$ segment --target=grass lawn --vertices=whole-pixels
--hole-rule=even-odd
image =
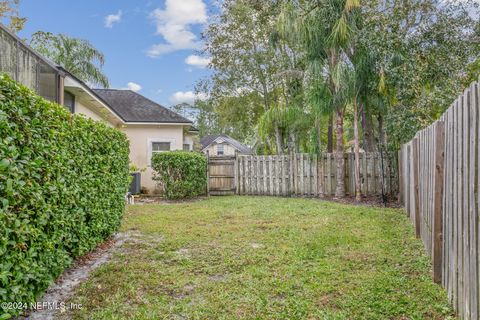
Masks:
[[[121,230],[131,232],[132,238],[111,262],[97,269],[76,292],[71,302],[83,304],[83,308],[63,315],[68,318],[89,319],[444,319],[452,316],[445,292],[431,280],[429,259],[425,256],[420,240],[415,239],[413,229],[401,210],[351,206],[316,200],[260,197],[213,197],[206,200],[182,204],[138,205],[128,207]]]

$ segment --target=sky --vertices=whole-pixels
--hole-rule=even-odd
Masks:
[[[195,98],[194,87],[198,80],[208,76],[210,71],[206,67],[210,59],[201,55],[202,45],[200,34],[217,8],[214,4],[214,0],[84,0],[80,1],[60,0],[21,0],[19,9],[20,15],[28,18],[25,28],[19,34],[20,38],[29,39],[31,34],[39,30],[55,33],[63,33],[69,36],[88,40],[105,55],[106,61],[103,69],[110,81],[110,87],[120,89],[129,88],[167,107],[184,102],[192,104]],[[443,0],[447,1],[468,1],[466,0]]]
[[[77,1],[55,0],[22,0],[19,8],[20,14],[28,19],[24,29],[18,35],[24,39],[29,39],[31,34],[39,30],[54,33],[62,33],[69,36],[88,40],[105,55],[105,64],[103,70],[109,79],[111,88],[122,89],[129,88],[167,107],[183,102],[192,103],[195,97],[194,88],[196,81],[207,76],[210,72],[206,67],[209,61],[201,52],[202,48],[200,33],[206,25],[215,8],[205,0],[87,0]]]

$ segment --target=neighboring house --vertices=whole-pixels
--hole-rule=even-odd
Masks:
[[[126,133],[130,141],[130,159],[132,163],[141,168],[146,168],[146,171],[142,173],[142,186],[146,188],[150,191],[154,191],[155,187],[155,183],[152,179],[153,171],[151,170],[150,163],[151,158],[154,153],[175,150],[193,151],[193,138],[196,134],[191,121],[135,92],[128,90],[102,89],[95,89],[94,92],[110,105],[114,112],[120,115],[124,122],[119,129]]]
[[[234,156],[236,153],[241,154],[251,154],[253,153],[251,149],[245,145],[227,135],[220,134],[222,135],[208,135],[200,140],[201,147],[201,151],[206,154],[208,153],[211,156]]]
[[[150,192],[155,192],[156,184],[152,179],[152,171],[150,167],[150,161],[152,153],[170,150],[193,150],[194,141],[199,132],[192,125],[191,121],[137,93],[127,90],[93,89],[61,67],[48,60],[40,55],[7,29],[0,24],[0,73],[7,73],[11,78],[35,91],[39,95],[51,101],[59,103],[75,114],[82,114],[94,120],[103,121],[108,125],[125,132],[130,142],[130,160],[135,166],[146,169],[141,176],[141,185]]]

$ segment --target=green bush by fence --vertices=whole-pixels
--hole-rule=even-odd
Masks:
[[[123,133],[102,123],[71,114],[63,107],[45,100],[6,77],[0,75],[0,302],[34,302],[53,280],[77,257],[92,249],[100,242],[108,237],[119,227],[124,209],[124,197],[128,184],[128,141]],[[0,318],[20,311],[0,309]]]
[[[157,153],[152,156],[152,167],[154,171],[154,180],[158,181],[164,190],[164,196],[168,199],[178,199],[194,197],[205,193],[206,187],[206,171],[207,161],[205,157],[199,153],[179,151]]]

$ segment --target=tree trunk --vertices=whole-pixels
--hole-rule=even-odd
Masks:
[[[277,123],[274,124],[276,142],[277,154],[279,155],[283,155],[284,153],[283,137],[282,132]]]
[[[344,154],[343,131],[343,116],[344,116],[342,108],[338,108],[336,112],[336,125],[335,129],[336,133],[336,150],[335,154],[336,164],[336,186],[335,197],[340,198],[345,197],[345,165]]]
[[[294,150],[295,153],[299,153],[299,146],[297,136],[295,132],[291,132],[292,142],[293,142]]]
[[[358,108],[356,98],[354,101],[354,144],[355,166],[355,200],[359,202],[361,201],[361,190],[360,169],[360,160],[359,141],[358,118]]]
[[[385,150],[386,142],[386,138],[384,130],[384,122],[383,117],[380,113],[377,117],[379,129],[379,142],[383,150],[384,148]]]
[[[328,126],[328,134],[327,151],[328,153],[332,153],[333,151],[333,112],[329,115]]]
[[[296,153],[295,142],[295,137],[293,132],[290,132],[288,135],[288,148],[289,154],[291,154]]]
[[[287,148],[288,154],[292,154],[293,152],[293,147],[290,137],[290,135],[288,135],[287,138]]]
[[[372,115],[367,112],[365,106],[362,111],[362,123],[364,135],[364,148],[365,152],[374,152],[375,150],[375,143],[373,129]]]
[[[321,118],[319,117],[316,118],[315,124],[317,132],[317,144],[318,152],[316,153],[321,153],[322,151],[321,134]]]

